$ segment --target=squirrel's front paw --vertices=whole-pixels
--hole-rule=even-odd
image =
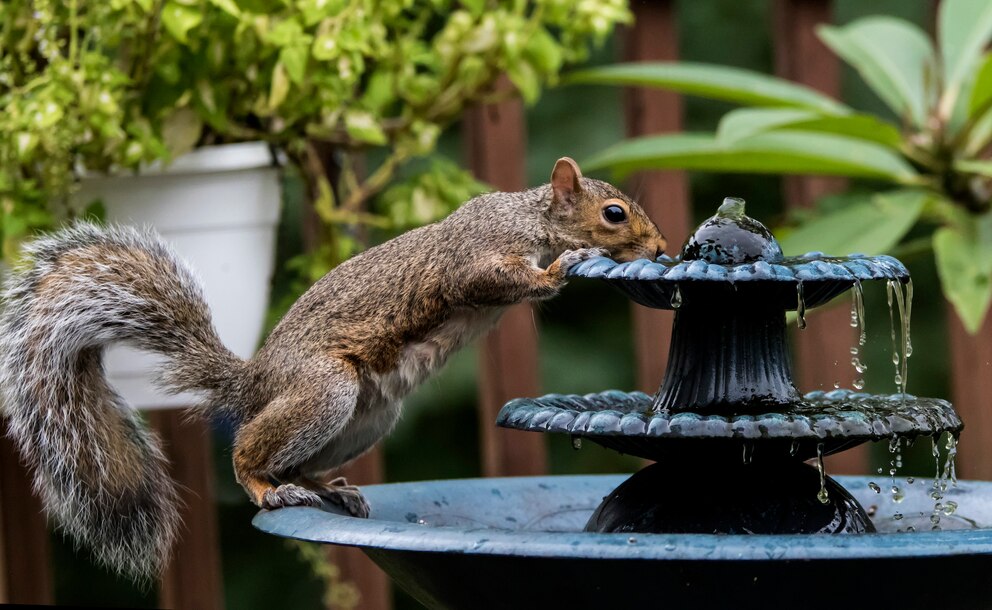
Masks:
[[[266,491],[262,500],[262,508],[270,510],[284,507],[295,506],[321,506],[321,498],[315,493],[300,486],[289,484],[285,484],[273,489]]]
[[[566,272],[576,265],[592,258],[603,256],[609,257],[609,253],[606,249],[600,248],[583,248],[576,250],[567,250],[560,255],[557,259],[562,272]]]

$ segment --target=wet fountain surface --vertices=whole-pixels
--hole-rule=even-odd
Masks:
[[[888,256],[827,257],[818,252],[787,259],[766,227],[745,215],[742,200],[730,198],[685,243],[679,258],[619,263],[606,258],[589,259],[571,270],[569,275],[606,281],[642,305],[676,311],[667,370],[657,394],[611,391],[586,395],[554,395],[510,401],[499,413],[497,425],[524,431],[569,434],[577,447],[582,439],[658,462],[631,476],[548,477],[429,482],[365,487],[373,515],[365,521],[310,507],[259,513],[254,525],[277,535],[360,547],[418,600],[434,608],[603,607],[775,607],[789,603],[808,607],[867,606],[992,608],[992,586],[985,575],[992,566],[992,483],[955,481],[953,459],[963,424],[948,401],[906,394],[913,285],[903,264]],[[794,384],[787,345],[786,310],[795,311],[799,328],[805,328],[805,311],[848,291],[852,290],[851,325],[861,332],[851,351],[856,389],[801,394]],[[862,393],[865,366],[860,359],[866,336],[861,282],[885,281],[891,317],[895,395]],[[892,456],[888,478],[826,477],[822,458],[868,441],[888,440]],[[936,465],[933,479],[897,478],[903,446],[930,440]]]

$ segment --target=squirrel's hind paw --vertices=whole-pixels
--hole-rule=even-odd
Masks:
[[[270,510],[280,508],[294,506],[321,506],[321,500],[318,494],[299,486],[290,484],[285,484],[265,492],[262,501],[262,508]]]
[[[344,477],[338,477],[315,490],[318,495],[328,501],[344,509],[354,517],[363,518],[368,518],[370,511],[370,506],[357,486],[348,484]]]

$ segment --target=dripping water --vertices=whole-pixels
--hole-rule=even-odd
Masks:
[[[680,289],[678,284],[676,283],[670,299],[670,304],[673,309],[679,309],[682,304],[682,297]]]
[[[826,488],[823,458],[823,444],[818,442],[817,449],[817,469],[819,474],[820,484],[820,488],[816,498],[823,504],[829,503],[829,495]]]
[[[861,361],[861,352],[866,342],[866,329],[863,299],[863,289],[860,281],[855,280],[852,292],[851,327],[859,330],[858,335],[858,344],[850,349],[851,357],[851,363],[857,374],[852,386],[858,390],[864,389],[864,380],[863,375],[867,370],[867,364]]]
[[[751,463],[753,458],[754,448],[754,443],[744,442],[743,445],[743,464],[747,465]]]
[[[801,280],[797,282],[797,324],[799,329],[801,330],[806,328],[805,311],[806,310],[804,297],[803,284]]]
[[[940,529],[941,516],[955,514],[958,505],[952,501],[944,501],[944,496],[949,485],[956,486],[955,460],[957,449],[957,436],[948,433],[945,445],[946,453],[945,458],[942,463],[939,447],[939,436],[931,436],[931,450],[935,463],[935,476],[929,497],[934,500],[934,507],[930,519],[933,529]]]
[[[582,447],[582,437],[573,436],[571,439],[571,445],[574,450],[580,450]]]
[[[902,466],[902,454],[901,439],[897,436],[890,439],[889,446],[890,458],[889,467],[889,473],[891,481],[890,486],[891,495],[893,502],[897,503],[902,502],[905,496],[904,492],[897,483],[896,478],[898,471]]]
[[[899,394],[905,395],[908,378],[908,358],[912,353],[910,329],[911,301],[913,291],[911,281],[903,285],[897,280],[888,280],[886,284],[887,299],[890,317],[890,333],[893,347],[892,360],[895,367],[895,374],[894,378]],[[895,313],[898,313],[899,321],[898,334],[895,319]]]

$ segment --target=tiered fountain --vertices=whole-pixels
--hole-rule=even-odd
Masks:
[[[767,228],[745,215],[743,200],[729,199],[687,242],[679,258],[619,263],[601,257],[573,267],[570,276],[604,279],[644,306],[676,310],[668,369],[657,395],[611,391],[585,396],[552,395],[511,401],[500,412],[497,424],[522,430],[563,433],[658,462],[631,476],[538,477],[398,484],[365,487],[373,517],[361,520],[334,513],[332,509],[295,508],[259,513],[254,522],[260,529],[285,536],[360,547],[420,601],[433,608],[600,607],[775,607],[796,602],[808,607],[862,606],[873,600],[867,579],[878,581],[877,599],[892,607],[992,606],[992,587],[986,579],[992,564],[992,484],[962,482],[949,487],[950,463],[939,469],[931,484],[893,485],[892,499],[877,493],[880,487],[862,478],[824,476],[822,457],[868,441],[888,439],[894,448],[924,435],[934,442],[945,432],[950,451],[963,425],[948,402],[905,394],[911,283],[903,265],[890,256],[829,258],[817,253],[786,259]],[[898,334],[900,393],[882,396],[846,390],[800,394],[792,381],[786,344],[786,310],[795,310],[802,326],[805,312],[854,287],[854,320],[862,326],[861,281],[884,280],[904,322]],[[926,579],[906,585],[907,573]]]

